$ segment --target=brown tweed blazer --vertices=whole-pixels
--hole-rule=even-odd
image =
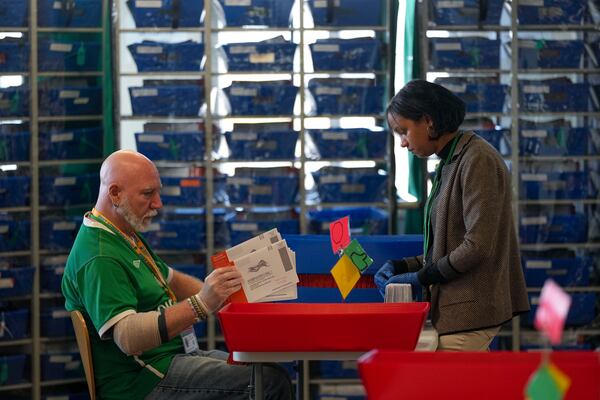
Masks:
[[[437,262],[441,273],[449,282],[431,286],[431,321],[440,335],[496,326],[509,320],[515,315],[530,310],[521,263],[518,241],[512,211],[512,191],[509,172],[502,158],[492,146],[472,132],[464,132],[457,145],[452,159],[442,169],[442,180],[439,194],[432,207],[433,243],[431,253],[432,261]],[[409,260],[409,270],[414,271],[422,268],[422,256]]]

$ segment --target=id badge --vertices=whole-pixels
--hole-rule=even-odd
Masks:
[[[188,354],[199,350],[198,342],[193,327],[189,327],[180,333],[183,342],[185,353]]]

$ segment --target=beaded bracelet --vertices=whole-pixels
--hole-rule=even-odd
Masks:
[[[187,299],[187,301],[192,309],[193,312],[195,316],[194,323],[194,324],[200,322],[200,315],[194,304],[191,297]]]
[[[200,303],[198,298],[195,294],[194,296],[192,296],[188,299],[195,313],[198,320],[198,321],[207,319],[207,314],[204,308]]]

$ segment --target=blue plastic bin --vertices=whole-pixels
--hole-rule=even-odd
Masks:
[[[229,0],[219,0],[219,4],[223,10],[227,26],[240,26],[255,25],[273,27],[288,27],[290,24],[290,15],[294,0],[247,0],[243,1]]]
[[[102,158],[103,140],[102,128],[86,128],[63,132],[39,132],[39,156],[40,160],[58,160],[81,159],[93,159]]]
[[[329,227],[330,223],[346,216],[350,216],[350,232],[354,235],[385,235],[388,231],[388,224],[389,216],[387,212],[373,207],[338,207],[336,208],[329,208],[321,210],[310,210],[308,214],[309,226],[310,232],[314,234],[329,234]]]
[[[331,114],[336,115],[369,114],[379,114],[385,109],[384,104],[384,86],[376,85],[374,80],[368,79],[321,78],[317,78],[309,80],[308,87],[316,103],[316,115],[323,115]]]
[[[326,0],[307,0],[313,19],[315,26],[379,26],[384,25],[382,15],[382,9],[384,0],[369,0],[368,5],[362,0],[338,0],[334,1]]]
[[[381,68],[382,51],[382,45],[380,41],[374,38],[366,37],[365,38],[345,39],[332,38],[328,39],[318,39],[315,43],[310,44],[310,48],[313,62],[314,71],[340,71],[357,72],[377,70]]]
[[[0,286],[0,298],[31,295],[33,284],[33,279],[35,271],[35,267],[20,267],[18,268],[15,267],[11,268],[0,268],[0,282],[2,283]]]
[[[526,284],[532,287],[542,287],[547,278],[551,278],[558,284],[563,287],[570,286],[589,286],[591,265],[591,259],[580,257],[559,258],[523,257],[523,266]]]
[[[471,68],[498,69],[500,65],[500,40],[495,40],[478,37],[458,37],[454,38],[432,38],[430,41],[430,69],[466,69]]]
[[[228,87],[224,88],[230,104],[231,110],[231,115],[239,116],[250,115],[292,115],[295,101],[299,88],[295,86],[289,81],[273,81],[269,82],[234,82]]]
[[[277,228],[279,232],[285,238],[287,234],[300,234],[298,219],[279,219],[282,218],[276,211],[272,213],[263,213],[260,219],[256,219],[251,216],[242,220],[235,219],[235,218],[228,221],[229,230],[230,230],[231,245],[235,245],[245,241],[261,233]],[[271,219],[268,215],[272,215]]]
[[[83,174],[75,176],[44,176],[40,177],[40,203],[44,205],[51,205],[55,206],[68,205],[87,205],[95,202],[97,198],[100,183],[98,174]]]
[[[131,101],[133,115],[144,116],[177,116],[198,117],[201,106],[204,102],[204,86],[202,81],[192,84],[189,82],[183,82],[172,81],[159,84],[144,85],[143,87],[130,87],[129,90]]]
[[[47,353],[41,354],[41,377],[42,381],[70,379],[85,378],[83,367],[80,355],[78,352],[73,352],[69,353]]]
[[[480,23],[484,25],[499,25],[502,12],[504,0],[490,0],[486,2],[487,6],[486,13],[480,17],[481,10],[480,9],[482,3],[478,0],[449,1],[443,0],[431,0],[430,5],[433,16],[432,20],[438,25],[479,25]]]
[[[521,243],[581,243],[587,241],[588,227],[588,217],[584,214],[577,213],[570,215],[547,215],[543,214],[532,216],[521,216],[519,229],[520,233]]]
[[[102,25],[102,8],[103,2],[98,0],[38,0],[38,25],[41,27],[64,27],[87,28],[100,28]]]
[[[298,298],[290,302],[299,303],[338,303],[342,301],[342,298],[339,289],[336,287],[310,287],[298,286]],[[354,288],[348,295],[344,301],[344,303],[372,303],[383,302],[383,299],[377,288]],[[329,274],[328,270],[322,274]]]
[[[549,128],[521,129],[519,142],[520,144],[520,153],[523,157],[532,155],[539,156],[578,156],[594,154],[590,147],[590,132],[588,128],[573,128],[561,127],[559,128]]]
[[[204,10],[204,1],[190,0],[173,0],[151,1],[127,0],[127,5],[133,17],[136,27],[140,28],[157,27],[183,28],[194,27],[198,27],[202,25],[201,17]]]
[[[518,67],[524,69],[547,68],[580,68],[584,51],[584,45],[582,40],[527,40],[521,39],[519,42],[519,58]]]
[[[100,69],[101,49],[101,43],[96,41],[70,40],[61,40],[57,39],[43,38],[38,42],[38,68],[40,72],[85,71],[97,71]]]
[[[27,381],[25,366],[28,356],[24,354],[19,354],[17,355],[6,355],[0,356],[0,386],[18,384]]]
[[[299,132],[295,131],[269,131],[267,132],[228,132],[224,133],[230,152],[229,159],[254,161],[259,160],[287,160],[294,159],[294,153],[298,139]]]
[[[61,265],[42,265],[41,269],[40,286],[43,292],[54,293],[61,293],[61,284],[65,266],[64,264]]]
[[[372,131],[364,128],[346,129],[339,128],[337,129],[313,130],[307,131],[318,151],[321,158],[357,159],[382,158],[386,155],[388,139],[389,135],[387,131]]]
[[[202,68],[202,63],[204,56],[204,44],[195,42],[191,40],[178,43],[168,43],[145,40],[140,43],[135,43],[127,46],[137,66],[138,72],[177,71],[200,71]]]
[[[226,44],[222,46],[227,59],[227,67],[229,72],[242,71],[268,71],[272,72],[285,71],[292,71],[297,44],[292,42],[277,38],[259,42]]]
[[[521,81],[519,89],[519,103],[523,111],[536,112],[561,112],[565,111],[584,112],[589,111],[590,89],[589,83],[574,83],[551,81]]]
[[[29,0],[3,0],[0,4],[0,27],[28,27],[29,5]]]
[[[29,113],[29,89],[24,85],[17,87],[0,88],[0,117],[28,117]]]
[[[199,207],[204,206],[205,200],[205,178],[195,177],[177,178],[179,177],[162,177],[161,180],[162,184],[161,199],[164,205],[173,206],[192,206]]]
[[[205,248],[205,223],[203,219],[201,220],[168,220],[156,221],[151,224],[149,230],[143,234],[151,247],[156,250],[179,250],[200,251]]]
[[[0,177],[0,207],[16,207],[27,206],[29,202],[31,181],[31,177],[27,176],[6,176],[4,177]]]
[[[317,362],[318,367],[317,369],[318,377],[322,378],[331,379],[359,379],[358,365],[356,360],[336,361],[331,360],[327,361],[323,360]]]
[[[543,0],[538,2],[531,2],[523,4],[519,4],[518,9],[518,23],[521,25],[554,25],[558,24],[577,25],[581,24],[586,14],[586,6],[587,2],[584,0]]]
[[[4,310],[0,311],[0,341],[7,340],[16,340],[26,338],[30,336],[30,313],[29,309],[17,309],[13,310]]]
[[[262,205],[291,205],[295,203],[298,191],[299,179],[297,174],[293,173],[270,176],[235,176],[226,178],[227,192],[231,204]]]
[[[592,322],[596,316],[595,308],[596,302],[596,293],[571,293],[571,305],[565,322],[565,326],[580,326],[588,324]],[[531,308],[525,323],[530,326],[533,325],[536,311],[539,304],[539,295],[530,295],[529,297]]]
[[[336,168],[323,168],[311,174],[315,181],[320,200],[325,203],[331,202],[336,203],[340,202],[361,203],[384,201],[386,192],[387,176],[381,175],[375,170]]]
[[[473,83],[449,82],[441,81],[442,85],[454,93],[466,103],[466,111],[469,113],[490,112],[499,113],[503,112],[505,104],[506,95],[508,91],[508,86],[503,84],[487,83]]]
[[[25,39],[21,38],[17,39],[17,38],[8,37],[0,40],[0,73],[15,72],[29,72],[29,55],[30,49],[29,44]],[[0,26],[4,26],[0,22]],[[0,13],[1,11],[1,6],[0,7]]]
[[[40,321],[40,333],[42,337],[70,337],[75,335],[73,326],[69,311],[66,310],[62,307],[53,307],[42,311],[41,310]]]
[[[497,151],[503,155],[510,155],[510,143],[508,139],[510,136],[510,130],[506,129],[494,130],[477,130],[477,134],[480,136],[493,146]]]
[[[6,252],[30,250],[30,220],[0,220],[0,252]]]
[[[179,132],[175,133],[169,132],[148,132],[146,133],[135,133],[137,151],[154,161],[200,161],[204,160],[205,144],[204,132]]]
[[[0,162],[11,161],[28,161],[30,156],[30,132],[0,133]]]
[[[520,173],[520,199],[586,199],[592,195],[589,185],[589,175],[587,171],[569,172],[552,172],[548,173],[528,172],[525,171]]]
[[[82,217],[65,217],[61,218],[57,217],[47,217],[42,219],[40,225],[40,245],[42,249],[56,251],[70,251],[78,232],[82,222]]]
[[[39,89],[39,111],[41,116],[60,116],[64,115],[69,116],[92,115],[97,115],[102,114],[102,107],[103,99],[101,87],[76,87],[48,88],[44,87]]]

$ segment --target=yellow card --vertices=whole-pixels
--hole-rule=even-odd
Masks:
[[[559,389],[562,395],[567,391],[571,384],[571,380],[569,376],[559,369],[554,363],[550,362],[548,365],[548,369],[550,373]]]
[[[330,271],[339,289],[344,300],[360,279],[360,272],[347,255],[343,255]]]

